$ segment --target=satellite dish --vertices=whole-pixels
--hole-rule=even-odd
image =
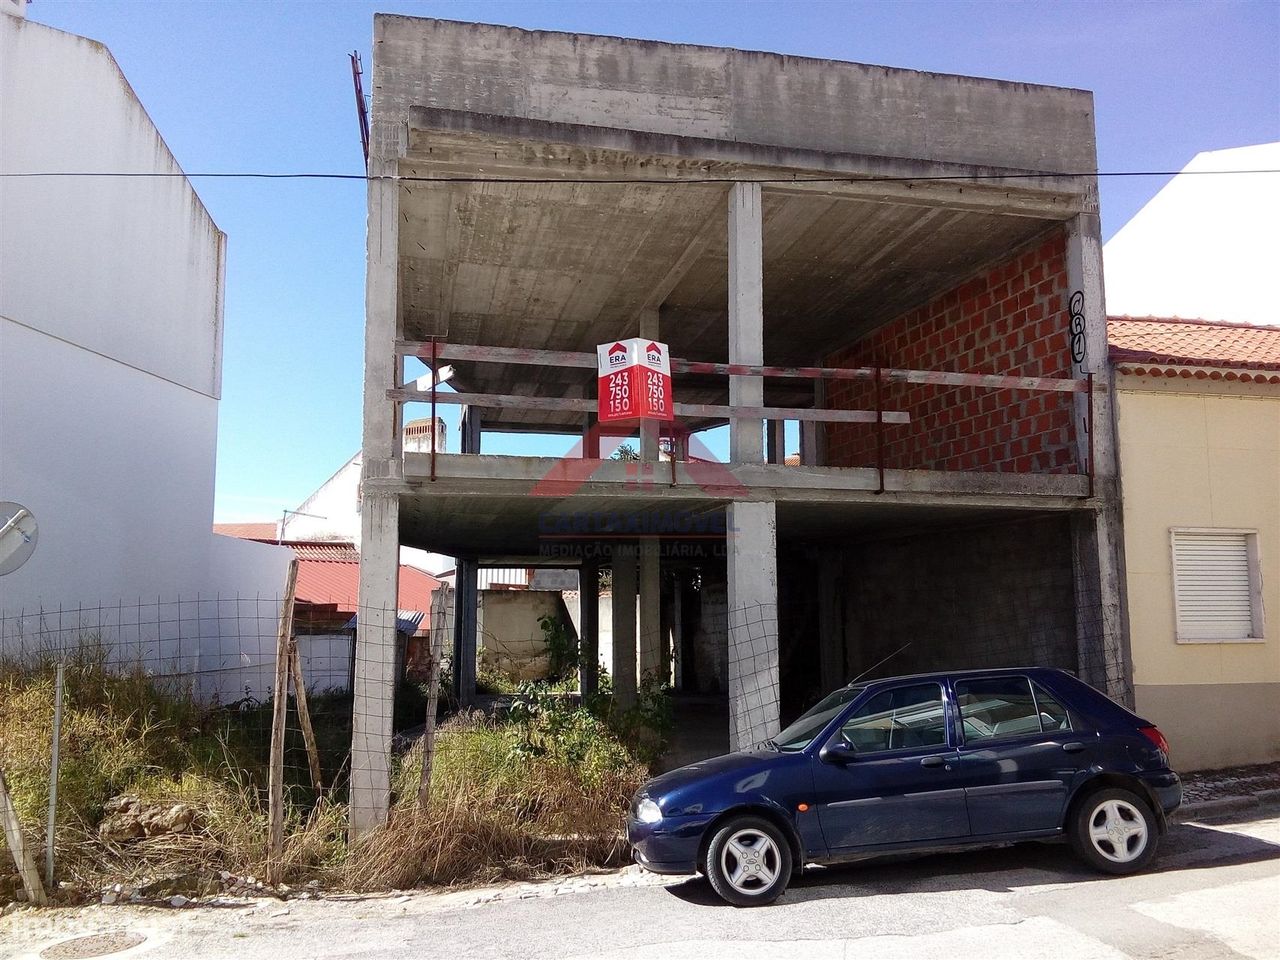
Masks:
[[[32,513],[20,504],[7,501],[0,501],[0,576],[11,573],[20,568],[28,559],[34,551],[38,537],[38,525]]]

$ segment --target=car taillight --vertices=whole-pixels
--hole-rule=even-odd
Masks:
[[[1167,757],[1170,755],[1170,748],[1167,740],[1157,727],[1153,726],[1140,728],[1140,732],[1160,751]]]

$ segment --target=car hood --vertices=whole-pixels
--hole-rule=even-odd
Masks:
[[[777,752],[763,749],[753,749],[707,759],[669,771],[651,780],[642,788],[641,793],[655,798],[679,791],[688,786],[703,784],[726,775],[743,774],[770,764],[780,756]]]

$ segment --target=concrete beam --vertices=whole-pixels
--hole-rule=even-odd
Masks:
[[[759,184],[735,183],[730,189],[728,199],[728,239],[729,363],[734,364],[763,364],[763,229],[761,191]],[[752,418],[735,418],[730,423],[730,463],[759,463],[763,460],[762,421]],[[763,405],[763,379],[751,376],[730,376],[729,381],[730,407],[759,407]]]
[[[637,686],[637,548],[630,544],[619,544],[614,547],[612,557],[612,629],[613,661],[612,666],[614,701],[620,708],[625,709],[635,705]]]
[[[639,679],[664,681],[664,664],[666,660],[661,629],[661,578],[660,545],[656,539],[641,540],[639,558]]]
[[[645,316],[650,312],[657,313],[670,295],[701,257],[721,226],[721,219],[718,212],[705,222],[668,270],[654,286],[642,305],[638,314],[643,325]],[[642,328],[641,337],[658,336],[644,333]],[[656,326],[657,320],[656,316],[653,321]]]
[[[728,507],[728,670],[731,750],[740,750],[773,736],[780,730],[778,614],[777,593],[776,510],[773,502],[735,502]]]
[[[363,833],[385,821],[390,801],[389,770],[394,702],[397,684],[396,669],[399,554],[399,497],[366,493],[361,504],[361,539],[353,715],[352,760],[350,787],[350,827],[353,834]]]
[[[822,150],[800,147],[628,130],[591,124],[562,123],[523,117],[504,117],[415,105],[409,109],[411,174],[426,179],[450,177],[601,179],[767,181],[769,191],[817,195],[1063,220],[1085,209],[1075,178],[1042,169]]]
[[[574,494],[635,499],[637,494],[634,464],[610,460],[578,461],[549,457],[437,454],[437,480],[429,488],[430,456],[424,453],[406,453],[404,481],[369,481],[382,490],[409,493],[428,489],[449,494],[566,496]],[[878,476],[874,468],[786,466],[762,463],[719,465],[708,471],[705,464],[678,462],[660,466],[664,482],[645,484],[644,497],[656,500],[774,499],[781,500],[845,500],[878,489]],[[1010,506],[1027,507],[1027,497],[1041,498],[1045,509],[1077,509],[1086,506],[1087,478],[1070,474],[1031,474],[965,471],[885,470],[885,495],[927,495],[920,501],[937,504],[988,501],[992,506],[1003,500]]]

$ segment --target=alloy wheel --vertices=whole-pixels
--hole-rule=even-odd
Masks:
[[[773,839],[755,828],[745,828],[734,833],[724,845],[721,854],[721,864],[725,878],[734,890],[746,895],[758,894],[770,888],[777,878],[782,866],[782,857]]]
[[[1138,858],[1146,848],[1148,840],[1148,829],[1145,817],[1132,803],[1118,799],[1107,799],[1094,809],[1089,819],[1088,834],[1091,843],[1096,851],[1107,860],[1117,863],[1128,863]]]

